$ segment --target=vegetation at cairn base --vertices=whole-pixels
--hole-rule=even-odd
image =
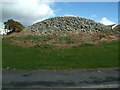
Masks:
[[[105,42],[100,45],[93,45],[85,44],[81,46],[76,46],[69,48],[64,48],[52,49],[55,47],[45,46],[33,47],[29,47],[25,48],[17,45],[13,45],[8,42],[7,40],[3,40],[2,45],[3,43],[2,52],[3,56],[2,54],[3,62],[2,60],[3,65],[3,69],[8,69],[13,70],[11,69],[24,70],[36,70],[40,69],[55,70],[75,69],[84,69],[99,68],[103,68],[118,67],[118,42],[120,42],[120,41],[114,41],[107,43],[105,43]]]
[[[5,29],[12,30],[10,33],[17,32],[19,32],[24,29],[24,27],[20,22],[16,21],[12,20],[14,19],[9,19],[8,21],[4,22],[5,28]]]

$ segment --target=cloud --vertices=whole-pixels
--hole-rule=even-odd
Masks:
[[[48,0],[45,0],[43,3],[43,0],[19,0],[16,2],[6,2],[2,3],[2,14],[3,18],[2,16],[3,21],[5,21],[12,18],[13,19],[19,21],[24,25],[27,26],[32,24],[36,22],[36,21],[40,21],[49,17],[51,17],[55,16],[55,13],[51,6],[53,6],[51,5],[55,2],[48,2]]]
[[[63,16],[66,16],[77,17],[77,16],[70,14],[66,14]]]
[[[103,17],[99,22],[103,24],[108,25],[116,24],[116,23],[110,20],[105,17]]]
[[[0,28],[4,28],[2,27],[4,26],[2,22],[0,22]]]
[[[93,18],[97,18],[98,17],[94,14],[89,17]]]

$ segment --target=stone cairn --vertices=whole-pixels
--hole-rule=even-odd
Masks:
[[[27,32],[33,32],[41,34],[46,34],[61,33],[63,34],[68,33],[72,33],[87,32],[91,32],[89,33],[98,32],[103,32],[110,31],[111,29],[111,28],[100,23],[94,22],[93,20],[77,17],[70,17],[64,16],[66,17],[60,17],[50,18],[34,24],[25,28],[24,31]]]

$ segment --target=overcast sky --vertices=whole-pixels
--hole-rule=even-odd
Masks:
[[[0,8],[2,4],[2,19],[3,22],[9,19],[13,19],[18,21],[22,23],[25,26],[33,25],[32,24],[45,19],[47,18],[59,16],[77,16],[85,18],[95,20],[93,21],[104,23],[102,24],[108,25],[113,24],[118,22],[118,3],[116,2],[53,2],[40,2],[40,0],[31,0],[31,3],[30,0],[17,0],[23,2],[4,2],[3,1],[1,5],[0,3]],[[2,24],[0,21],[0,28]]]

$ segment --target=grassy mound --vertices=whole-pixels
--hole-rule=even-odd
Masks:
[[[9,40],[11,39],[11,37],[8,38],[4,39],[3,40],[2,45],[3,43],[2,50],[2,57],[3,69],[10,69],[29,70],[34,70],[43,69],[54,70],[58,70],[63,69],[61,70],[68,69],[80,69],[87,68],[85,69],[98,68],[105,68],[114,67],[118,67],[118,41],[114,41],[107,43],[102,43],[99,45],[87,44],[85,43],[81,45],[71,47],[71,48],[62,47],[60,48],[55,48],[55,46],[53,45],[44,43],[45,42],[55,37],[42,37],[38,39],[38,37],[29,37],[24,38],[26,40],[31,40],[30,38],[34,39],[34,41],[38,41],[43,40],[40,42],[44,42],[41,44],[39,44],[29,47],[23,47],[15,44],[11,44]],[[14,39],[14,40],[18,39],[22,41],[23,39],[23,38],[18,38],[12,37],[12,40]],[[71,40],[67,39],[69,42],[66,43],[72,43]],[[64,41],[64,39],[67,40],[65,39],[67,38],[62,38],[60,39]]]

